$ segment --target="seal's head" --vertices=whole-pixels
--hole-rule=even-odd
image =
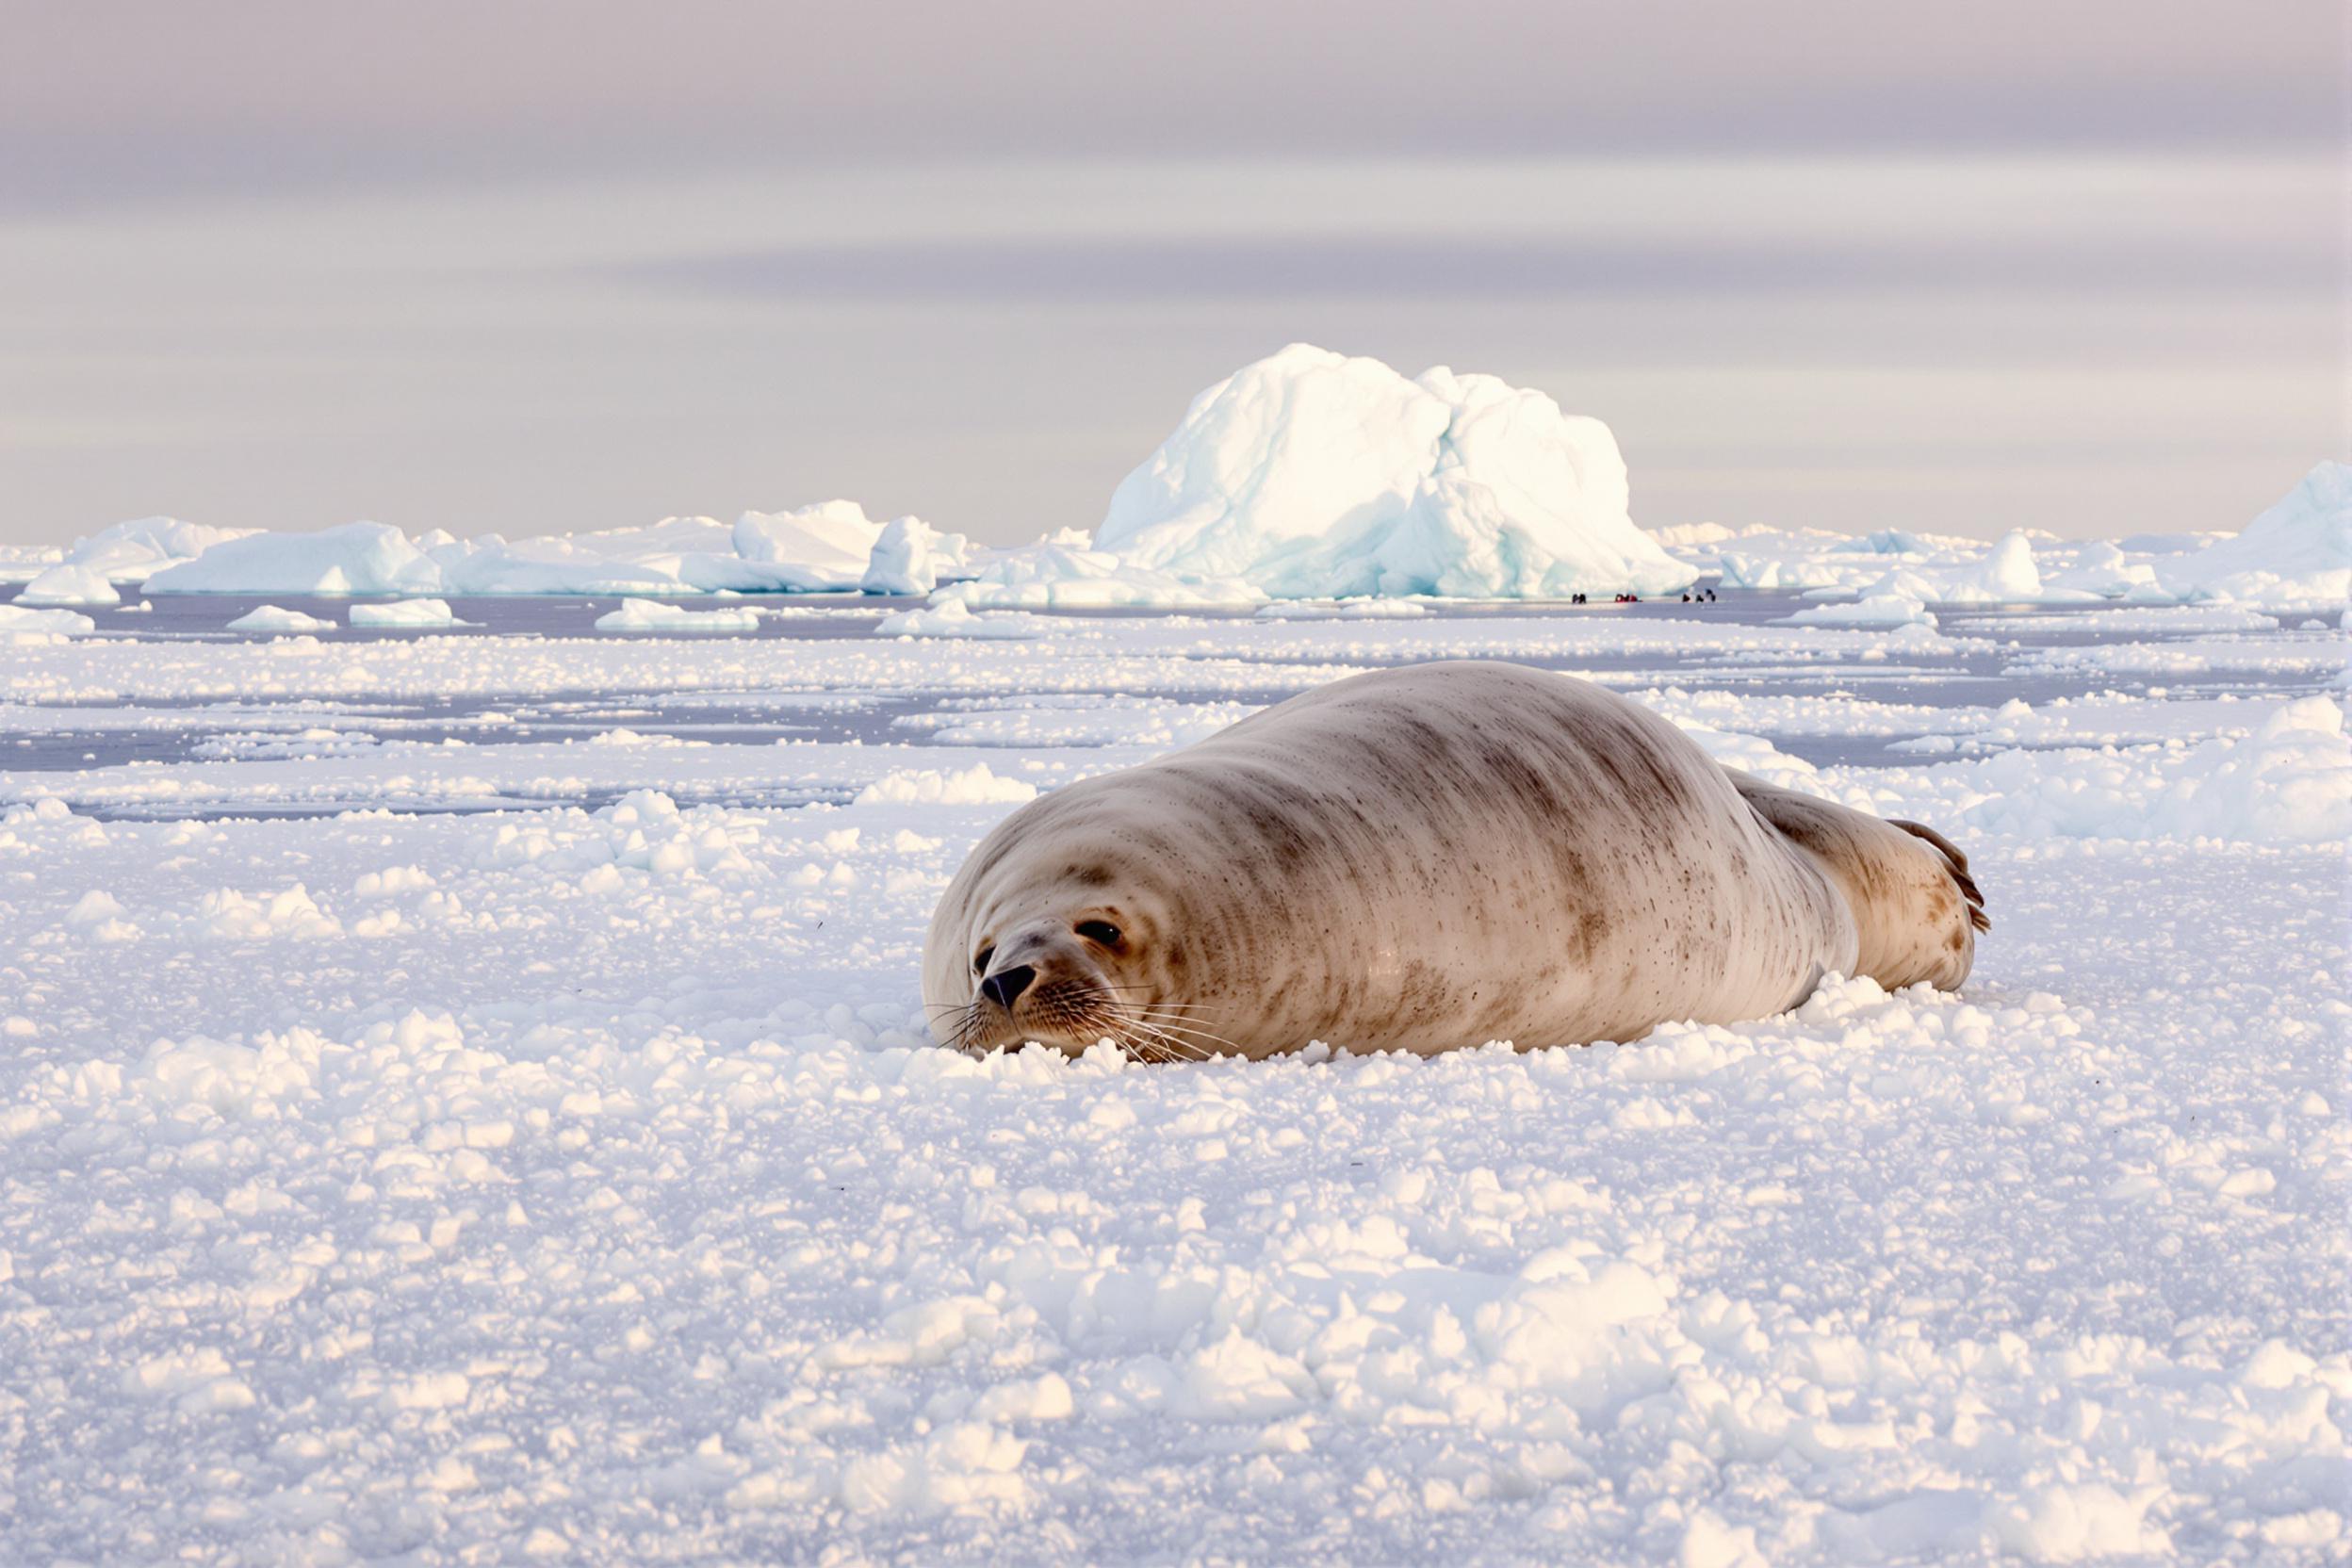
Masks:
[[[955,1049],[974,1054],[1037,1042],[1074,1055],[1107,1038],[1144,1059],[1191,1059],[1211,1054],[1218,1044],[1174,989],[1184,965],[1173,911],[1154,887],[1146,858],[1107,854],[1094,835],[1050,831],[1048,819],[1066,815],[1084,801],[1048,797],[1010,818],[979,846],[940,902],[925,943],[924,993],[937,1037]]]

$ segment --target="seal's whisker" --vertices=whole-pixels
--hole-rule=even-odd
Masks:
[[[1199,1025],[1195,1021],[1180,1018],[1172,1018],[1157,1012],[1148,1012],[1133,1016],[1151,1020],[1160,1027],[1213,1040],[1237,1051],[1241,1049],[1237,1043]]]
[[[1235,1043],[1203,1030],[1193,1028],[1163,1019],[1149,1019],[1130,1015],[1134,1026],[1149,1030],[1156,1036],[1174,1043],[1181,1042],[1198,1054],[1198,1059],[1205,1059],[1214,1054],[1199,1043],[1201,1038],[1237,1052],[1241,1049]]]
[[[1149,1024],[1137,1022],[1132,1026],[1145,1032],[1156,1041],[1161,1050],[1180,1059],[1199,1061],[1207,1059],[1208,1054],[1199,1047],[1172,1037]]]

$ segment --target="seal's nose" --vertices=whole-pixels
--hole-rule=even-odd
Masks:
[[[991,975],[982,981],[980,988],[985,995],[1008,1011],[1035,978],[1036,970],[1029,966],[1016,966]]]

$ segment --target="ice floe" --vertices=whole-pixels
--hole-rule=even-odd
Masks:
[[[699,611],[645,598],[629,598],[616,610],[598,616],[594,624],[598,631],[627,633],[737,633],[757,630],[760,612],[748,607]]]
[[[431,629],[453,628],[462,625],[451,607],[445,599],[422,598],[388,602],[353,604],[349,611],[349,624],[354,628],[400,629]]]
[[[46,643],[94,630],[96,623],[89,616],[63,608],[29,609],[11,604],[0,604],[0,637],[16,644]]]
[[[2342,885],[2352,779],[2340,700],[2343,634],[2224,604],[1943,613],[1944,627],[1761,626],[1690,608],[1457,613],[1417,599],[1412,616],[1045,615],[1064,635],[1004,642],[862,635],[883,607],[789,617],[721,641],[548,634],[546,607],[486,606],[479,637],[139,638],[136,628],[11,648],[0,675],[0,1350],[16,1447],[0,1560],[137,1562],[175,1550],[237,1561],[844,1560],[1667,1561],[2211,1560],[2315,1568],[2344,1557],[2352,1366],[2343,1342]],[[1735,767],[1947,830],[1969,852],[1996,922],[1959,996],[1827,978],[1793,1011],[1733,1027],[1668,1024],[1639,1042],[1413,1058],[1314,1046],[1288,1060],[1146,1068],[1114,1051],[960,1057],[932,1046],[914,972],[938,892],[982,835],[1035,794],[1196,739],[1284,694],[1364,667],[1465,655],[1538,661],[1618,685]],[[1923,556],[1871,551],[1876,578]]]
[[[888,637],[930,637],[1023,640],[1070,632],[1074,629],[1071,621],[1013,611],[975,613],[962,597],[945,597],[936,606],[895,612],[882,617],[875,627],[876,635]]]

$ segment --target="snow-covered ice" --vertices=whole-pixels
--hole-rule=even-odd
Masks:
[[[759,621],[759,611],[747,607],[700,611],[645,598],[629,598],[617,609],[599,616],[595,623],[598,631],[614,632],[729,633],[756,630]]]
[[[876,633],[887,636],[922,637],[948,637],[1021,640],[1054,634],[1057,629],[1067,629],[1069,622],[1012,610],[975,614],[964,598],[950,596],[937,605],[891,612],[876,623]]]
[[[353,604],[349,612],[349,624],[354,628],[406,629],[439,629],[451,628],[460,623],[448,600],[437,597]]]
[[[300,611],[275,605],[265,604],[225,622],[227,630],[267,633],[306,633],[333,629],[334,622]]]
[[[1856,600],[1810,605],[1786,617],[1786,624],[1894,628],[1916,624],[1933,629],[1937,623],[1921,599],[1893,589],[1872,592]]]
[[[220,637],[236,605],[170,596],[138,616],[0,604],[0,1561],[1525,1561],[1825,1564],[1990,1560],[2338,1563],[2352,1541],[2344,869],[2352,809],[2343,626],[2228,601],[2003,607],[1738,595],[1707,605],[1193,608],[1157,614],[973,608],[950,581],[935,606],[453,600],[441,635]],[[1021,800],[1194,740],[1287,694],[1381,663],[1506,657],[1608,682],[1773,782],[1940,826],[1968,850],[1996,923],[1956,997],[1835,979],[1791,1014],[1608,1045],[1143,1068],[1112,1053],[954,1057],[928,1043],[915,971],[930,906],[973,842]],[[1903,534],[1776,556],[1854,562],[1848,597],[1898,571],[1982,568],[1996,552]],[[601,636],[612,615],[745,617],[728,638]],[[2041,583],[2113,561],[2034,537]],[[715,556],[702,523],[642,547]],[[2128,564],[2197,559],[2118,543]]]
[[[15,603],[0,604],[0,638],[15,644],[51,641],[93,630],[96,624],[92,618],[71,610],[57,608],[24,608]]]

